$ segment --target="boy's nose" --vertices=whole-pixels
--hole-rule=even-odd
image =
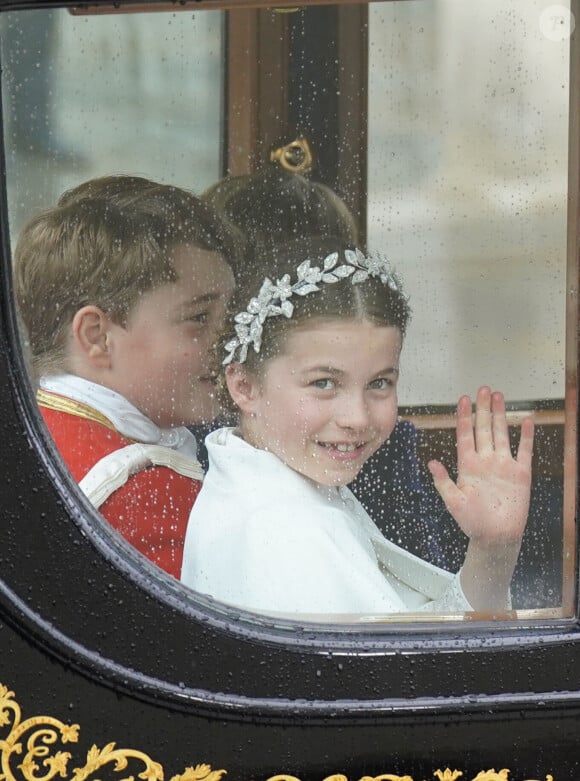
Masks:
[[[347,428],[355,430],[361,430],[367,428],[369,424],[369,412],[367,404],[362,396],[357,395],[346,397],[342,400],[336,412],[335,418],[338,425],[343,428]]]

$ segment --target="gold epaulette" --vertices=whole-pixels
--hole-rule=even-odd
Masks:
[[[80,417],[100,424],[116,432],[117,430],[111,421],[104,415],[90,406],[72,399],[52,393],[42,389],[38,389],[36,393],[36,399],[38,404],[46,408]]]

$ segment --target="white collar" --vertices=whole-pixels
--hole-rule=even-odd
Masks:
[[[124,397],[111,389],[72,374],[61,374],[40,378],[40,386],[43,390],[67,397],[88,405],[107,417],[122,436],[144,443],[161,445],[172,449],[192,458],[197,458],[197,444],[194,436],[185,426],[162,429],[141,412]]]

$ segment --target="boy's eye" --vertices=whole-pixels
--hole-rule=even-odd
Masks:
[[[204,325],[208,323],[210,315],[208,311],[204,311],[199,313],[193,314],[187,317],[186,319],[188,322],[192,322],[198,324]]]
[[[328,378],[322,378],[312,382],[311,385],[316,388],[322,390],[334,390],[336,386],[335,380]]]

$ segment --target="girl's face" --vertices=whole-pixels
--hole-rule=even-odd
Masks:
[[[260,377],[245,373],[245,395],[242,404],[241,432],[247,442],[261,449],[272,452],[293,469],[318,483],[335,486],[347,484],[354,479],[364,463],[391,434],[397,419],[397,389],[401,335],[396,327],[378,326],[365,320],[319,320],[291,332],[282,354],[267,362]],[[237,372],[243,371],[243,366],[228,373],[228,386]]]

